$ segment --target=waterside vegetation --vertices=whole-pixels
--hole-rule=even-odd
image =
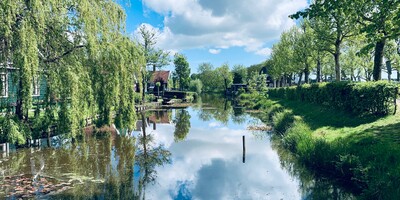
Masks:
[[[288,93],[298,91],[300,95],[302,88],[287,89],[285,94],[285,89],[269,90],[270,96],[276,96],[268,98],[268,95],[255,93],[249,94],[244,93],[239,98],[241,103],[252,109],[257,109],[259,118],[273,127],[273,138],[278,138],[279,146],[292,153],[297,162],[309,169],[314,173],[332,178],[340,185],[350,189],[356,196],[362,199],[395,199],[400,197],[400,191],[397,186],[400,182],[399,168],[400,164],[400,149],[399,145],[400,139],[400,115],[389,112],[378,115],[364,112],[358,113],[350,112],[345,109],[340,110],[329,104],[318,104],[305,98],[296,100],[290,98],[286,98]],[[383,86],[383,90],[390,89],[393,85],[381,82],[371,83],[359,83],[353,87],[360,88],[367,87],[370,91]],[[314,87],[317,91],[320,86],[306,86],[311,94],[310,87]],[[393,103],[387,106],[392,112],[394,107]],[[336,84],[331,87],[341,88],[343,84]],[[326,93],[327,98],[337,95]]]

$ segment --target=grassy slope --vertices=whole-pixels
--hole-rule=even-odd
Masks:
[[[298,156],[299,161],[317,172],[327,174],[343,181],[346,185],[350,184],[354,191],[361,194],[361,199],[400,199],[400,174],[400,114],[383,117],[365,117],[353,116],[343,112],[316,105],[306,103],[281,100],[274,99],[272,104],[278,104],[293,112],[293,114],[302,120],[293,124],[283,136],[283,145]],[[281,113],[276,116],[282,116]]]
[[[381,118],[375,117],[365,117],[353,116],[341,111],[333,110],[328,108],[301,102],[294,101],[274,100],[278,103],[286,108],[291,109],[295,115],[301,116],[306,124],[308,124],[313,132],[313,136],[325,138],[328,141],[332,141],[339,138],[343,138],[353,140],[359,140],[368,137],[368,138],[372,137],[387,142],[400,144],[400,115],[399,111],[396,115],[392,115]]]

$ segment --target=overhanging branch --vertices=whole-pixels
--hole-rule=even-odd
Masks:
[[[79,49],[87,46],[83,45],[79,45],[77,46],[76,46],[68,50],[59,56],[57,56],[53,58],[49,58],[43,61],[46,63],[49,63],[59,61],[57,60],[61,59],[66,56],[73,52],[74,50]]]

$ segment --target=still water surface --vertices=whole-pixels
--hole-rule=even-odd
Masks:
[[[16,199],[21,197],[26,198],[61,199],[202,199],[210,200],[215,199],[352,199],[351,195],[344,193],[324,179],[312,176],[297,167],[274,143],[266,132],[248,130],[249,126],[259,125],[260,121],[232,107],[230,102],[213,100],[210,104],[201,103],[189,108],[147,112],[139,114],[136,130],[126,134],[121,130],[121,134],[108,137],[86,137],[84,141],[62,144],[53,141],[53,147],[22,149],[0,159],[0,198]],[[245,152],[243,152],[243,135],[245,139]]]

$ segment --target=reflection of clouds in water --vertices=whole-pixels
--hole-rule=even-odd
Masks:
[[[157,143],[164,144],[172,154],[172,164],[157,168],[158,173],[157,184],[148,186],[146,197],[152,199],[194,199],[300,199],[300,195],[298,192],[298,181],[292,181],[292,179],[286,172],[281,169],[278,154],[271,149],[269,140],[259,140],[253,137],[250,131],[244,130],[230,129],[231,123],[223,127],[217,127],[210,129],[211,125],[217,125],[217,123],[208,123],[204,122],[192,127],[185,141],[174,143],[173,127],[163,125],[158,125],[157,130],[154,135]],[[242,164],[242,135],[246,135],[246,163]]]

